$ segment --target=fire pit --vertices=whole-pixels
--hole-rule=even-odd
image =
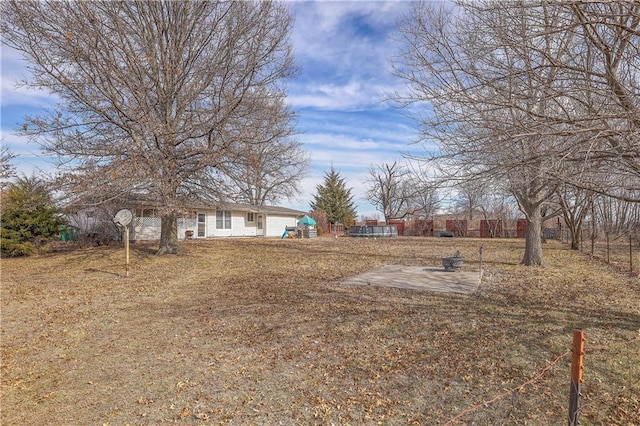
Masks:
[[[445,269],[445,271],[454,272],[452,271],[460,272],[463,265],[463,260],[465,259],[461,256],[460,251],[456,251],[456,253],[452,256],[442,258],[442,262]]]

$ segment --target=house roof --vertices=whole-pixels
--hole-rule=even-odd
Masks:
[[[301,217],[308,213],[307,212],[289,208],[277,206],[258,206],[245,203],[219,202],[202,200],[195,198],[185,203],[185,210],[209,209],[259,213],[277,215],[283,215]],[[132,194],[125,198],[121,198],[116,204],[122,207],[153,208],[157,208],[161,207],[158,201],[145,194]],[[85,205],[78,203],[65,206],[65,211],[74,211],[96,205],[96,203],[89,203]]]
[[[279,214],[290,215],[303,216],[308,212],[277,206],[259,206],[243,203],[217,203],[214,205],[209,207],[223,210],[227,210],[249,212],[269,214]]]
[[[202,200],[193,200],[190,202],[186,203],[185,208],[190,209],[210,209],[249,212],[268,214],[275,214],[295,216],[304,216],[307,212],[289,208],[277,206],[258,206],[245,203],[217,202],[209,202]],[[158,203],[153,200],[146,199],[142,198],[130,198],[130,204],[141,207],[158,207]]]

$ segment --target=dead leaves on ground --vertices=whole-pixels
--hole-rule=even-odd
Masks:
[[[132,277],[126,281],[104,271],[122,266],[120,252],[112,248],[3,262],[2,311],[2,401],[16,408],[2,417],[9,423],[44,424],[54,417],[69,425],[77,420],[64,406],[86,407],[84,422],[95,424],[241,423],[256,424],[372,424],[379,423],[442,424],[474,404],[478,404],[530,380],[570,346],[572,328],[584,328],[587,336],[583,415],[593,424],[634,424],[640,384],[629,377],[640,377],[640,288],[626,277],[588,262],[584,257],[553,243],[545,245],[548,268],[526,268],[519,265],[523,241],[414,238],[361,240],[343,238],[288,241],[260,239],[191,241],[183,256],[132,256]],[[440,256],[460,249],[470,267],[478,267],[474,255],[481,244],[484,248],[483,266],[487,269],[478,294],[471,296],[439,294],[387,288],[344,288],[339,280],[387,264],[438,266]],[[459,423],[500,424],[552,424],[565,422],[569,364],[562,362],[511,396],[464,415]]]

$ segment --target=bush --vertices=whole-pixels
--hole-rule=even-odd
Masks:
[[[28,256],[36,253],[36,248],[31,242],[21,242],[16,232],[7,230],[3,228],[2,231],[2,237],[0,240],[1,254],[12,257],[24,256]]]
[[[64,222],[55,206],[49,190],[44,181],[34,177],[26,178],[19,179],[6,190],[2,194],[0,225],[0,254],[8,256],[25,256],[33,254],[58,235],[60,227]]]

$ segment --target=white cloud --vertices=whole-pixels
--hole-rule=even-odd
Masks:
[[[302,135],[299,140],[316,153],[325,151],[332,152],[352,152],[357,151],[358,153],[367,152],[373,152],[380,157],[388,157],[388,153],[395,151],[400,152],[398,144],[388,142],[383,140],[363,139],[359,139],[351,135],[345,134],[336,134],[314,133]]]
[[[11,130],[2,129],[0,132],[0,142],[2,146],[8,148],[16,157],[11,161],[16,167],[18,174],[30,175],[34,174],[39,175],[49,174],[55,172],[55,167],[53,159],[49,156],[43,153],[38,145],[34,142],[29,141],[28,137],[17,134]]]
[[[293,2],[291,7],[296,19],[292,37],[297,59],[302,67],[303,75],[291,86],[290,101],[295,107],[311,107],[332,109],[348,109],[368,107],[380,103],[386,93],[392,92],[403,86],[389,72],[388,58],[395,52],[395,45],[390,36],[394,31],[397,18],[409,8],[410,4],[406,2],[350,1],[332,2]]]
[[[21,105],[39,108],[53,104],[56,100],[56,97],[51,95],[47,92],[29,87],[24,84],[31,76],[21,53],[14,49],[3,45],[0,48],[0,103],[3,108],[12,105]]]
[[[321,84],[309,84],[305,83],[292,86],[291,93],[287,98],[290,105],[296,108],[303,108],[307,107],[334,110],[356,110],[366,108],[385,108],[384,100],[386,95],[395,89],[392,85],[386,85],[364,80],[352,80],[343,84],[339,84],[328,82]]]

